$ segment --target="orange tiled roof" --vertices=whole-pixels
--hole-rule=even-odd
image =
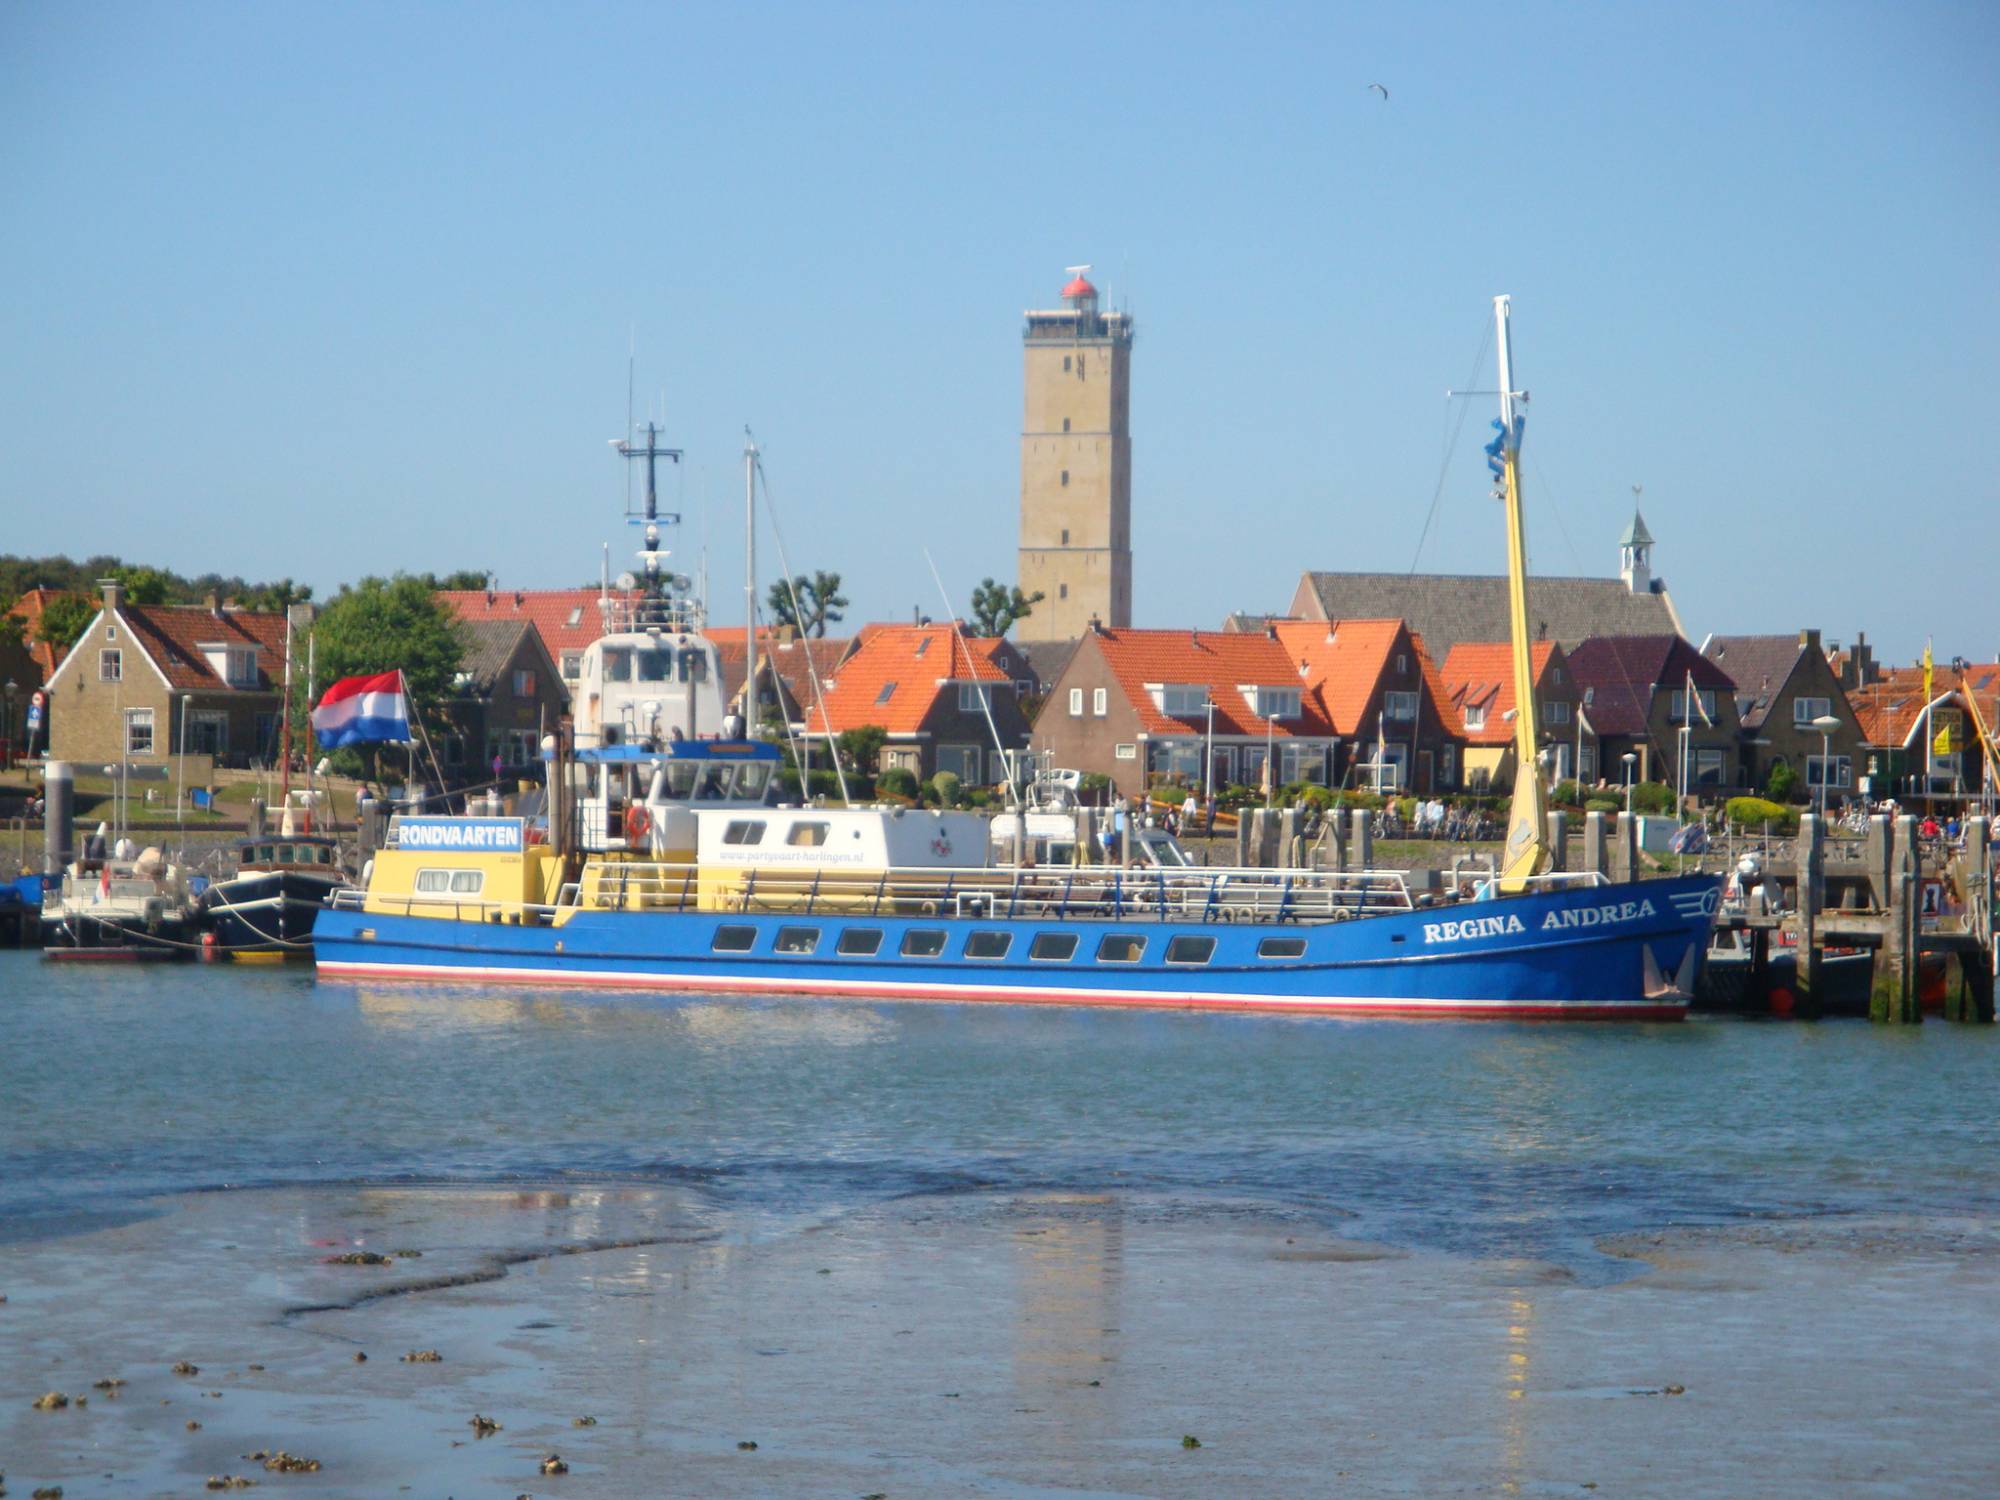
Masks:
[[[1147,684],[1200,686],[1215,704],[1215,732],[1220,735],[1325,738],[1333,731],[1286,647],[1263,632],[1107,629],[1094,637],[1110,669],[1145,730],[1155,736],[1207,732],[1207,711],[1188,717],[1169,716],[1157,706]],[[1301,689],[1302,718],[1269,720],[1252,712],[1239,688],[1246,686]]]
[[[213,612],[201,606],[149,606],[121,604],[118,612],[174,688],[213,690],[236,688],[213,669],[201,648],[205,645],[249,645],[258,647],[259,680],[254,690],[276,691],[281,683],[285,648],[285,618],[282,614],[229,609]]]
[[[1347,738],[1358,734],[1388,658],[1405,627],[1400,619],[1278,622],[1275,626],[1278,640],[1315,694],[1320,710],[1333,732]]]
[[[1505,717],[1515,706],[1511,643],[1505,642],[1460,642],[1452,647],[1439,673],[1443,689],[1454,710],[1459,714],[1463,734],[1470,743],[1493,745],[1512,742],[1515,727]],[[1540,640],[1531,644],[1531,670],[1538,685],[1542,682],[1555,648],[1554,641]],[[1479,730],[1463,727],[1465,709],[1484,706],[1486,713],[1483,725]]]
[[[65,648],[36,639],[36,632],[48,603],[65,595],[64,591],[37,586],[23,592],[10,608],[9,613],[23,620],[23,642],[41,674],[41,679],[44,683],[52,676],[66,654]]]
[[[859,631],[852,653],[840,664],[833,680],[825,683],[824,709],[815,708],[807,717],[812,734],[836,733],[875,724],[893,734],[912,734],[921,728],[945,684],[970,681],[1011,682],[1009,674],[992,661],[999,642],[964,637],[949,624],[941,625],[868,625]]]
[[[469,622],[489,620],[524,621],[534,626],[553,660],[560,665],[562,652],[579,652],[604,634],[599,588],[572,589],[440,591],[437,596],[457,617]]]
[[[1903,746],[1910,738],[1926,705],[1921,666],[1884,668],[1880,680],[1858,689],[1848,689],[1847,696],[1861,726],[1864,744],[1883,746]],[[1954,693],[1962,705],[1970,699],[1989,734],[2000,733],[2000,664],[1970,664],[1961,672],[1943,664],[1934,668],[1932,697]]]

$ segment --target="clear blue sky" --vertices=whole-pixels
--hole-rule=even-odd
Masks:
[[[794,567],[841,570],[858,620],[941,610],[921,548],[927,544],[958,601],[983,574],[1012,578],[1018,500],[1019,312],[1050,303],[1072,261],[1136,313],[1134,522],[1139,623],[1215,625],[1226,610],[1282,608],[1302,567],[1404,569],[1414,561],[1452,413],[1443,391],[1466,381],[1497,291],[1514,294],[1520,378],[1534,393],[1527,449],[1532,560],[1539,571],[1609,573],[1635,483],[1689,632],[1864,628],[1888,653],[2000,654],[1994,361],[2000,336],[2000,8],[1991,4],[1437,7],[97,5],[16,0],[0,9],[0,551],[119,551],[184,569],[299,576],[324,589],[369,570],[489,567],[509,586],[584,582],[617,529],[628,340],[636,328],[641,412],[663,399],[670,438],[686,449],[690,553],[706,496],[717,619],[741,619],[740,429],[757,429]],[[1424,568],[1496,572],[1505,554],[1478,452],[1482,398],[1446,478]]]

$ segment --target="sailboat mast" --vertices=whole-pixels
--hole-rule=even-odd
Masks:
[[[1516,766],[1506,842],[1502,857],[1502,891],[1519,891],[1528,878],[1545,871],[1551,861],[1546,835],[1547,794],[1541,778],[1537,745],[1538,706],[1536,701],[1526,598],[1526,550],[1519,475],[1520,418],[1516,411],[1517,398],[1526,399],[1515,388],[1511,360],[1511,298],[1504,294],[1494,298],[1499,374],[1500,433],[1488,452],[1497,461],[1506,516],[1510,634],[1514,685]]]
[[[757,681],[758,659],[756,633],[755,502],[755,472],[758,450],[746,429],[746,442],[744,452],[746,552],[746,670],[742,716],[747,737],[756,737],[759,722]]]

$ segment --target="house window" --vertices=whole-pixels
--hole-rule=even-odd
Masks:
[[[896,681],[888,681],[882,686],[875,701],[877,705],[887,704],[892,696],[897,686]]]
[[[1714,689],[1697,689],[1696,697],[1699,716],[1712,722],[1715,709],[1715,694]],[[1688,716],[1687,696],[1685,691],[1677,690],[1670,695],[1670,719],[1675,722],[1684,722]]]
[[[1072,371],[1072,356],[1066,354],[1063,358],[1063,369],[1066,374]]]
[[[1093,689],[1092,700],[1092,712],[1095,717],[1105,717],[1108,713],[1108,690],[1103,687]]]
[[[516,698],[526,698],[534,696],[536,689],[535,672],[529,669],[518,669],[512,672],[512,692]]]
[[[1067,582],[1059,583],[1058,598],[1064,600],[1068,598],[1069,594]]]
[[[1078,686],[1069,690],[1069,714],[1073,717],[1081,717],[1084,713],[1084,690]]]
[[[1579,757],[1579,778],[1585,781],[1595,781],[1597,774],[1597,751],[1594,744],[1586,742],[1582,747]]]
[[[275,758],[280,745],[280,715],[274,712],[258,712],[254,720],[255,753],[259,759],[268,760]]]
[[[102,649],[99,654],[100,682],[122,682],[122,651],[118,649]]]
[[[574,680],[581,676],[581,652],[563,652],[561,662],[561,675],[566,679]]]
[[[1810,754],[1807,758],[1807,785],[1813,787],[1825,786],[1834,789],[1844,789],[1852,786],[1852,772],[1850,756],[1823,757]]]
[[[1398,676],[1405,676],[1408,672],[1408,657],[1406,653],[1398,653],[1396,659],[1396,672]]]
[[[977,784],[980,780],[981,750],[977,745],[940,745],[937,758],[940,771],[948,771],[960,777],[961,781]]]
[[[1466,706],[1463,716],[1465,726],[1468,731],[1478,731],[1484,728],[1486,721],[1487,714],[1485,705]]]
[[[1484,794],[1490,788],[1490,768],[1482,766],[1473,768],[1470,773],[1469,780],[1470,789],[1476,794]]]
[[[1456,749],[1455,744],[1447,743],[1442,747],[1441,766],[1441,784],[1447,788],[1455,787],[1457,782]]]
[[[1385,719],[1407,722],[1416,720],[1418,711],[1418,696],[1415,692],[1391,691],[1384,694],[1382,714]]]
[[[1571,706],[1569,702],[1560,700],[1549,700],[1542,703],[1544,724],[1555,725],[1563,725],[1569,723],[1571,716]]]
[[[1159,696],[1159,705],[1163,713],[1179,717],[1197,716],[1205,714],[1208,702],[1208,691],[1201,685],[1169,685],[1162,686]]]
[[[583,606],[577,605],[572,608],[567,617],[567,628],[576,628],[581,622],[583,611]],[[566,675],[574,675],[566,673]]]
[[[1796,728],[1810,728],[1815,719],[1830,715],[1831,709],[1829,699],[1824,697],[1797,697],[1793,703],[1793,721]]]
[[[1301,689],[1261,687],[1254,690],[1254,711],[1263,717],[1271,719],[1290,719],[1299,717],[1301,712]]]
[[[1068,486],[1070,477],[1067,469],[1060,471],[1060,485],[1064,487]]]
[[[1070,537],[1070,533],[1067,528],[1063,528],[1060,533],[1061,539],[1061,545],[1065,546],[1069,545]]]
[[[1062,431],[1068,433],[1071,429],[1071,419],[1068,417],[1064,417],[1062,423]]]
[[[228,715],[221,711],[206,710],[192,713],[189,717],[188,734],[188,746],[193,753],[220,756],[228,752]]]
[[[1133,743],[1119,743],[1114,745],[1114,758],[1121,760],[1137,760],[1137,744]]]
[[[991,710],[991,685],[982,683],[959,683],[958,688],[958,704],[960,713],[982,713]]]
[[[125,753],[129,755],[150,755],[154,753],[154,710],[149,708],[124,710],[125,736]]]
[[[1073,956],[1079,942],[1075,933],[1041,933],[1036,936],[1031,945],[1029,956],[1032,961],[1053,962],[1068,962]]]
[[[1725,752],[1715,749],[1698,749],[1696,753],[1695,770],[1695,783],[1702,786],[1722,786],[1725,782]]]

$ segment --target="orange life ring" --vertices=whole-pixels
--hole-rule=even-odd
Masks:
[[[651,831],[652,821],[646,808],[638,804],[630,804],[627,810],[624,821],[625,838],[627,843],[632,843],[644,838]]]

